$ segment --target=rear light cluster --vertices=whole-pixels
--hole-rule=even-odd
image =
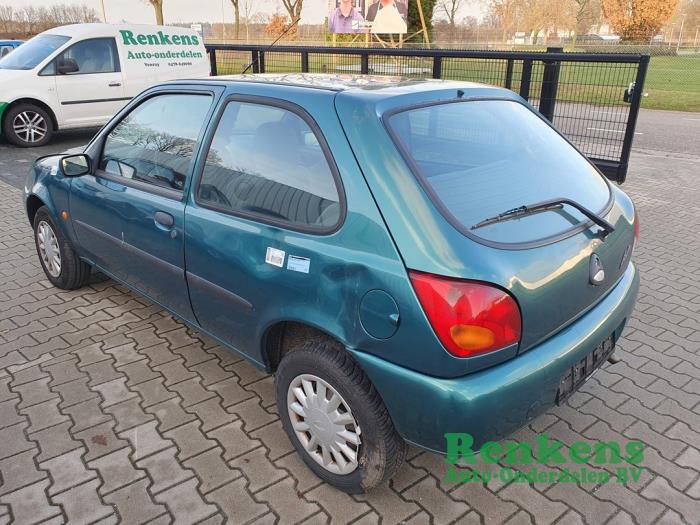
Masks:
[[[640,220],[638,211],[637,211],[635,207],[634,222],[633,221],[634,234],[634,245],[636,246],[637,243],[639,238],[640,232]]]
[[[512,296],[499,288],[481,283],[450,278],[410,270],[409,275],[423,309],[436,334],[449,353],[457,357],[469,357],[498,350],[519,342],[521,335],[521,317],[519,308]]]

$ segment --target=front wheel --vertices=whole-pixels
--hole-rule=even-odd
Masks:
[[[396,473],[405,458],[406,445],[397,432],[377,391],[349,353],[327,342],[312,341],[288,352],[282,360],[276,374],[275,381],[278,410],[288,437],[309,468],[321,479],[348,493],[362,493],[380,484]]]
[[[70,243],[62,234],[55,224],[47,207],[43,205],[36,213],[34,220],[34,233],[37,252],[43,269],[50,282],[58,288],[71,290],[79,288],[88,283],[91,272],[91,267],[80,259]]]
[[[47,144],[51,138],[53,133],[53,126],[51,118],[45,110],[40,107],[33,104],[25,103],[21,103],[7,110],[2,124],[2,131],[7,140],[13,144],[20,147],[37,147]]]

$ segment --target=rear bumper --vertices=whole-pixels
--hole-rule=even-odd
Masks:
[[[519,428],[554,404],[560,380],[569,368],[579,361],[612,333],[616,341],[634,307],[639,285],[639,275],[631,263],[620,281],[601,302],[574,323],[542,343],[504,363],[460,378],[446,379],[431,377],[396,365],[359,351],[352,352],[380,393],[398,431],[404,439],[411,443],[436,452],[445,453],[444,432],[467,432],[474,437],[474,448],[486,441],[499,439]]]

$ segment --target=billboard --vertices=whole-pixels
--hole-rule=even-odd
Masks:
[[[334,34],[358,34],[365,33],[388,34],[405,34],[407,30],[407,17],[408,9],[407,0],[330,0],[328,16],[328,32]]]

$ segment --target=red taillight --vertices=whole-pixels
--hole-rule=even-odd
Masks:
[[[498,288],[481,283],[448,278],[410,270],[409,274],[421,304],[436,334],[449,353],[457,357],[468,357],[494,351],[519,342],[521,334],[521,318],[519,308],[512,296]]]
[[[635,213],[633,226],[634,230],[634,238],[635,246],[639,238],[640,230],[640,220],[638,211],[637,211],[635,207]]]

